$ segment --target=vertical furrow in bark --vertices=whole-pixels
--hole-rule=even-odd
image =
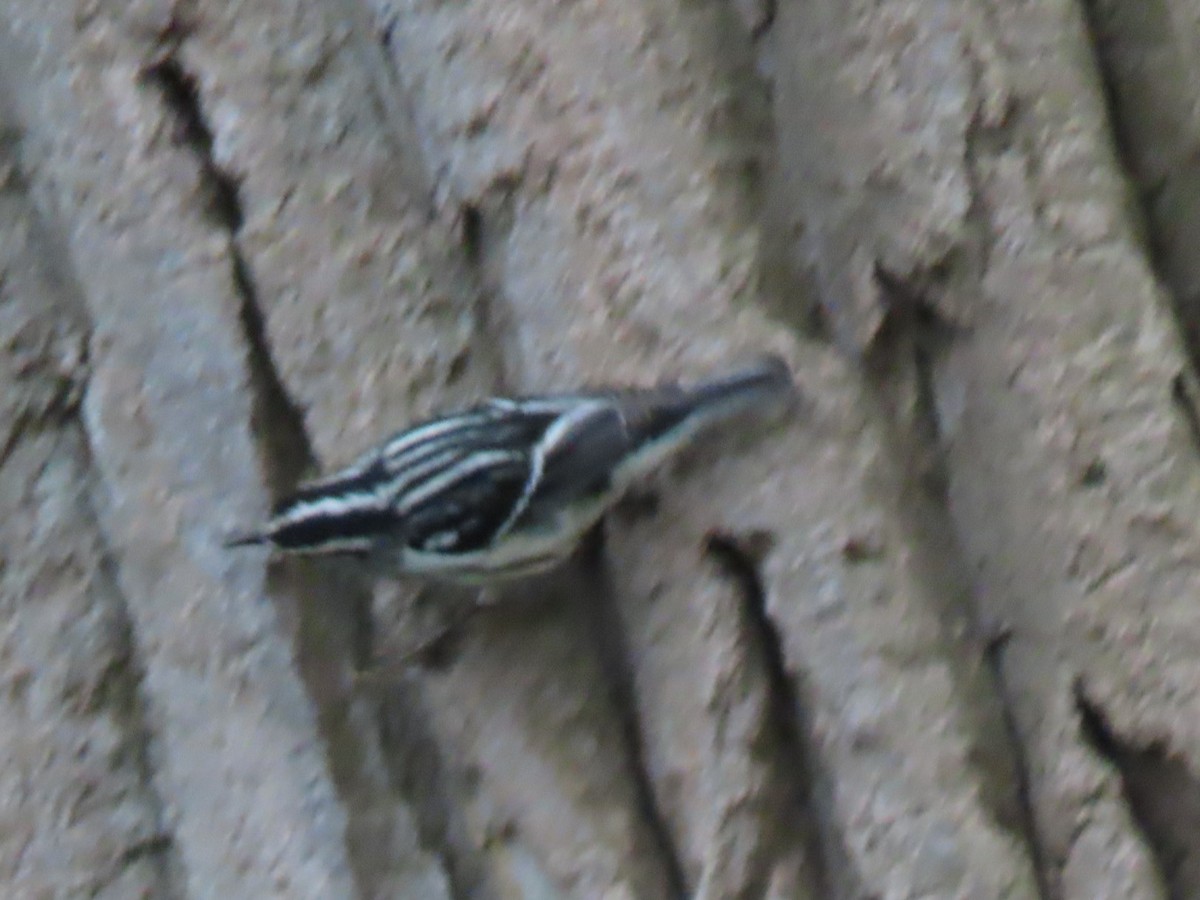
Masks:
[[[206,134],[188,108],[185,71],[163,73],[161,35],[175,32],[146,8],[94,6],[79,20],[61,6],[6,6],[6,64],[21,77],[20,113],[28,124],[29,178],[38,203],[65,227],[65,254],[76,272],[93,329],[90,350],[91,377],[83,409],[98,482],[97,504],[136,636],[154,745],[156,783],[169,810],[184,892],[263,896],[282,890],[297,896],[347,896],[359,889],[345,843],[346,817],[327,769],[313,710],[291,666],[291,646],[262,597],[262,576],[220,548],[221,531],[263,514],[266,504],[252,435],[249,352],[242,325],[245,305],[237,283],[236,194],[205,157]],[[130,858],[150,859],[156,844],[147,841]]]
[[[201,18],[182,50],[202,86],[222,166],[238,173],[246,215],[241,244],[255,274],[269,338],[280,377],[302,408],[317,455],[330,467],[428,411],[488,393],[502,378],[500,336],[480,331],[496,321],[465,251],[454,208],[430,221],[426,203],[405,181],[409,149],[371,97],[376,72],[362,60],[376,38],[328,3],[303,3],[284,21],[273,3],[252,3]],[[487,626],[472,627],[446,670],[414,673],[404,680],[408,710],[388,701],[388,739],[409,742],[389,749],[394,784],[414,784],[403,768],[413,765],[441,780],[452,797],[440,798],[420,781],[422,832],[448,843],[456,879],[467,890],[504,892],[531,880],[586,894],[620,884],[640,895],[656,896],[664,883],[662,867],[638,818],[633,781],[621,762],[619,723],[608,702],[597,658],[587,645],[586,618],[561,597],[543,622],[475,643]],[[279,28],[279,43],[296,49],[281,58],[243,54],[240,36],[258,27]],[[422,592],[433,618],[454,597],[435,589]],[[560,803],[566,804],[577,827],[563,831]],[[412,607],[415,598],[401,587],[396,606]],[[403,648],[405,633],[392,633],[386,644]],[[541,714],[530,722],[510,706]],[[279,121],[292,122],[291,134],[280,133]],[[421,757],[433,741],[438,758]],[[555,685],[552,698],[542,697],[543,685]]]
[[[787,111],[796,175],[783,181],[796,197],[826,310],[839,345],[866,366],[905,330],[905,319],[924,318],[946,332],[915,367],[908,358],[884,380],[899,417],[889,455],[903,460],[914,438],[919,452],[900,474],[901,483],[928,495],[924,514],[942,525],[909,535],[917,554],[945,555],[961,608],[942,622],[976,630],[980,624],[1004,625],[1012,634],[997,656],[996,677],[957,678],[968,710],[975,690],[990,713],[974,725],[977,745],[986,746],[989,731],[999,735],[1002,803],[993,802],[1039,866],[1040,893],[1053,897],[1089,896],[1092,892],[1158,896],[1161,886],[1109,770],[1078,740],[1069,688],[1076,664],[1068,650],[1077,632],[1061,630],[1061,618],[1077,606],[1071,585],[1055,576],[1055,554],[1071,556],[1043,535],[1056,513],[1035,500],[1060,490],[1059,460],[1039,449],[1078,421],[1057,402],[1088,395],[1091,385],[1070,395],[1052,377],[1053,358],[1071,372],[1087,330],[1104,318],[1096,305],[1064,299],[1061,315],[1052,299],[1049,270],[1085,291],[1088,265],[1120,261],[1120,204],[1104,161],[1090,155],[1090,138],[1055,146],[1057,130],[1037,123],[1054,100],[1073,103],[1055,122],[1093,130],[1088,87],[1046,93],[1045,85],[1077,84],[1065,49],[1048,50],[1010,65],[1006,52],[1025,53],[1032,35],[1054,49],[1073,46],[1069,4],[1044,2],[1019,9],[984,2],[966,7],[930,0],[920,4],[818,4],[781,10],[775,24],[777,109]],[[936,409],[934,443],[914,428],[922,402]],[[1089,239],[1108,254],[1053,256],[1050,246],[1086,246]],[[900,297],[879,283],[880,271],[896,276],[910,296]],[[919,505],[905,504],[903,517],[920,524]],[[926,601],[935,612],[944,603],[931,591]],[[1161,336],[1147,320],[1146,341]],[[1085,520],[1080,509],[1064,532]],[[1120,848],[1105,860],[1097,847]],[[811,128],[812,121],[830,121],[832,128]]]
[[[587,380],[649,381],[679,371],[698,373],[770,347],[789,357],[820,402],[815,422],[803,415],[777,434],[711,445],[687,473],[665,480],[659,515],[614,522],[607,547],[629,652],[647,769],[691,888],[714,895],[754,895],[757,887],[786,896],[823,890],[800,831],[781,837],[771,830],[787,807],[790,747],[776,742],[768,674],[742,617],[739,595],[703,559],[704,536],[716,522],[752,532],[765,527],[780,537],[763,566],[766,607],[780,637],[789,672],[809,672],[816,765],[830,774],[818,828],[847,849],[839,883],[877,892],[944,888],[1033,896],[1028,871],[1008,836],[992,826],[973,797],[975,780],[960,752],[962,714],[953,703],[941,649],[928,641],[901,545],[890,543],[867,563],[841,555],[838,535],[875,530],[882,515],[879,498],[861,488],[883,450],[847,370],[821,348],[795,340],[760,312],[760,174],[770,141],[762,90],[748,82],[749,53],[716,49],[714,35],[730,35],[728,9],[720,4],[525,4],[500,14],[485,4],[379,3],[393,50],[449,196],[478,208],[494,229],[492,261],[513,312],[521,384],[549,387]],[[906,811],[896,817],[871,800],[878,793]],[[900,694],[928,716],[917,722]],[[770,309],[793,315],[784,297]]]
[[[350,816],[346,842],[361,890],[370,897],[401,889],[391,859],[413,836],[404,833],[411,827],[402,816],[398,824],[387,807],[402,801],[389,797],[387,769],[382,761],[373,705],[365,697],[346,703],[353,673],[368,664],[371,626],[369,588],[347,567],[299,564],[277,566],[268,582],[274,600],[284,606],[283,619],[293,615],[298,662],[318,711],[318,723],[326,743],[330,772]],[[213,155],[214,133],[204,113],[196,79],[177,59],[182,46],[147,68],[145,78],[158,89],[177,118],[180,137],[195,153],[214,218],[230,235],[231,280],[240,301],[240,321],[247,348],[256,436],[267,481],[277,499],[293,487],[314,462],[300,409],[286,391],[272,358],[259,291],[239,241],[245,218],[236,178],[218,164]]]
[[[97,480],[78,410],[86,388],[89,324],[68,259],[30,198],[21,160],[21,132],[7,99],[14,85],[4,78],[0,83],[0,335],[6,349],[0,367],[0,447],[0,527],[5,556],[0,571],[0,608],[4,637],[0,657],[4,690],[0,710],[5,799],[0,861],[4,884],[21,895],[84,893],[104,898],[146,893],[164,897],[180,896],[184,886],[172,831],[155,788],[150,746],[153,737],[141,695],[141,661],[126,602],[114,579],[114,564],[91,507]]]

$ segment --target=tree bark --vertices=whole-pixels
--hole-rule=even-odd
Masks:
[[[1198,0],[578,0],[150,0],[0,1],[0,866],[6,896],[416,898],[1200,898],[1200,276],[1193,237],[1200,231]],[[802,395],[794,410],[752,432],[715,434],[641,486],[559,572],[502,588],[449,642],[367,685],[355,674],[391,650],[419,645],[475,597],[440,587],[374,579],[349,561],[277,561],[220,546],[228,530],[260,520],[273,499],[419,417],[495,394],[697,377],[767,351],[788,359]]]

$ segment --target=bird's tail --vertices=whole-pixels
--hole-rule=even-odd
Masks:
[[[624,406],[622,415],[627,437],[632,445],[629,459],[621,466],[618,481],[626,482],[658,465],[700,433],[732,417],[745,413],[769,413],[785,405],[796,393],[789,367],[779,357],[766,357],[758,362],[689,387],[669,385],[642,392]]]
[[[757,362],[724,375],[712,378],[687,389],[685,402],[692,410],[691,415],[708,420],[717,420],[746,411],[761,409],[785,402],[794,395],[795,387],[790,370],[785,362],[777,356],[768,356]]]

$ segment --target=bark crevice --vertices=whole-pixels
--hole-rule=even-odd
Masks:
[[[178,130],[176,140],[193,151],[201,169],[201,181],[206,193],[206,210],[217,224],[236,236],[245,221],[240,197],[237,178],[217,164],[213,154],[214,134],[204,115],[198,86],[195,77],[188,72],[173,53],[167,53],[145,67],[140,74],[143,80],[157,89],[168,109],[173,113]]]
[[[111,716],[122,736],[112,762],[113,769],[130,766],[141,789],[149,823],[135,830],[126,846],[95,873],[88,889],[98,894],[120,879],[125,871],[143,862],[151,867],[156,888],[167,897],[182,896],[186,878],[155,782],[155,766],[152,758],[154,734],[148,720],[142,687],[144,681],[128,599],[120,585],[117,560],[96,507],[102,502],[102,478],[96,463],[83,400],[88,389],[93,325],[60,232],[51,227],[36,204],[22,166],[22,135],[4,85],[0,85],[0,203],[20,211],[12,219],[25,229],[17,258],[0,260],[0,302],[23,317],[26,305],[32,298],[30,325],[39,314],[47,317],[68,343],[78,342],[78,357],[69,373],[52,368],[50,347],[44,345],[34,364],[20,374],[49,384],[33,403],[22,403],[0,450],[0,473],[4,473],[10,456],[24,442],[35,442],[46,432],[53,433],[50,457],[71,457],[74,528],[95,570],[86,606],[99,609],[108,627],[96,637],[99,644],[81,681],[63,686],[61,698],[70,715],[90,719]],[[10,268],[22,268],[30,262],[33,275],[8,297],[5,282]],[[15,395],[25,386],[20,379],[3,387]],[[30,520],[39,519],[37,511],[26,511]],[[20,344],[5,349],[15,356]],[[50,267],[49,260],[60,261],[61,267]]]
[[[901,499],[900,516],[921,575],[931,585],[928,596],[949,598],[938,612],[942,625],[945,657],[956,672],[971,727],[983,799],[995,823],[1016,836],[1029,857],[1041,899],[1056,900],[1059,894],[1049,871],[1035,813],[1029,760],[1018,718],[1017,702],[1005,676],[1003,653],[1012,635],[1010,623],[994,618],[973,578],[950,505],[951,470],[944,441],[947,428],[940,412],[938,370],[955,342],[969,338],[967,331],[940,317],[936,305],[926,300],[922,285],[877,265],[876,284],[889,311],[867,361],[869,380],[899,468],[895,476]],[[909,408],[905,413],[903,393],[907,384]]]
[[[107,709],[121,724],[128,737],[121,753],[128,755],[141,783],[152,799],[155,824],[152,830],[128,845],[97,878],[97,887],[110,885],[119,879],[123,870],[148,860],[166,897],[183,897],[187,882],[183,858],[177,849],[174,835],[167,822],[162,800],[155,786],[154,751],[156,736],[149,721],[146,701],[142,689],[145,678],[128,600],[120,587],[119,563],[111,548],[97,505],[102,502],[99,471],[95,464],[92,438],[84,415],[76,408],[63,426],[77,429],[79,453],[83,480],[81,502],[94,537],[99,577],[111,604],[110,614],[113,618],[112,634],[117,646],[104,668],[95,674],[80,700],[83,710],[95,714]]]
[[[1087,745],[1118,772],[1126,800],[1138,829],[1152,854],[1171,898],[1192,897],[1200,881],[1200,853],[1195,839],[1200,833],[1200,778],[1190,771],[1185,761],[1171,754],[1163,742],[1140,744],[1129,741],[1114,727],[1100,702],[1090,695],[1083,680],[1079,678],[1074,685],[1074,698],[1082,736]]]
[[[1193,377],[1200,374],[1200,269],[1194,261],[1193,237],[1200,222],[1200,171],[1194,161],[1194,138],[1187,124],[1193,120],[1192,98],[1175,92],[1174,86],[1190,83],[1185,61],[1174,59],[1172,16],[1167,4],[1158,0],[1129,4],[1099,0],[1082,0],[1081,11],[1095,62],[1117,163],[1130,186],[1136,209],[1133,224],[1139,233],[1147,263],[1167,294]],[[1178,125],[1165,135],[1152,126],[1156,124],[1146,110],[1160,110],[1159,115],[1177,117]],[[1161,39],[1164,43],[1142,44],[1148,34]]]
[[[371,758],[381,746],[379,705],[355,690],[354,674],[370,662],[373,633],[371,587],[366,574],[346,560],[291,560],[269,564],[267,590],[280,607],[284,620],[293,619],[297,666],[315,705],[330,773],[349,814],[346,841],[358,884],[367,896],[387,890],[393,868],[394,818],[387,810],[394,801],[379,795],[378,775],[388,776],[387,769]],[[288,392],[273,358],[265,312],[252,269],[238,241],[246,217],[239,194],[238,179],[213,159],[213,131],[206,119],[196,80],[172,53],[146,68],[142,76],[157,88],[179,123],[179,140],[196,154],[207,210],[217,225],[228,232],[232,284],[239,301],[239,319],[247,354],[252,400],[253,431],[259,444],[260,460],[271,496],[278,500],[318,466],[300,406]]]
[[[682,898],[689,896],[684,864],[667,818],[659,806],[654,787],[655,777],[647,762],[636,697],[635,678],[636,665],[631,655],[614,589],[606,568],[604,531],[598,526],[586,540],[581,550],[569,564],[578,576],[586,581],[584,598],[595,636],[601,673],[606,682],[616,720],[621,732],[627,756],[627,767],[638,811],[660,858],[671,897]]]
[[[507,351],[514,345],[516,330],[504,293],[503,260],[499,245],[512,225],[512,175],[497,179],[473,197],[455,194],[451,178],[434,161],[436,156],[421,139],[421,129],[394,38],[399,12],[368,8],[378,36],[378,48],[372,48],[372,56],[383,56],[378,67],[372,66],[377,104],[399,152],[407,161],[414,192],[427,199],[429,220],[455,239],[454,249],[446,251],[444,261],[449,279],[472,303],[472,329],[471,354],[479,358],[479,367],[486,372],[492,390],[502,393],[513,390],[513,380],[520,376],[509,371]],[[455,370],[466,372],[467,360],[456,360]]]
[[[864,885],[854,866],[841,829],[835,819],[833,799],[824,796],[830,786],[822,772],[807,704],[803,699],[803,685],[798,673],[789,672],[780,635],[768,611],[767,594],[756,557],[736,535],[709,534],[706,551],[738,588],[742,599],[743,625],[747,638],[761,656],[769,690],[770,716],[776,739],[794,762],[793,782],[799,794],[796,813],[807,856],[812,866],[814,896],[863,897]]]
[[[292,487],[316,462],[304,425],[302,411],[286,391],[271,354],[263,311],[250,266],[237,243],[245,218],[237,177],[219,165],[213,155],[214,135],[204,113],[196,78],[187,71],[176,56],[168,53],[142,71],[143,81],[156,88],[178,124],[177,140],[192,151],[198,164],[206,211],[229,236],[232,282],[240,301],[240,315],[253,387],[255,434],[264,445],[263,454],[270,491],[277,498]]]

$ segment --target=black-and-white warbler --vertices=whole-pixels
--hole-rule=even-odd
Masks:
[[[356,553],[378,558],[395,573],[471,584],[544,570],[569,555],[582,537],[621,496],[631,482],[659,464],[712,423],[788,399],[794,390],[790,372],[782,360],[772,357],[746,368],[688,387],[672,383],[644,389],[584,389],[574,393],[491,400],[460,413],[427,420],[389,438],[343,470],[306,485],[276,505],[264,528],[230,537],[226,545],[266,544],[288,553]]]

